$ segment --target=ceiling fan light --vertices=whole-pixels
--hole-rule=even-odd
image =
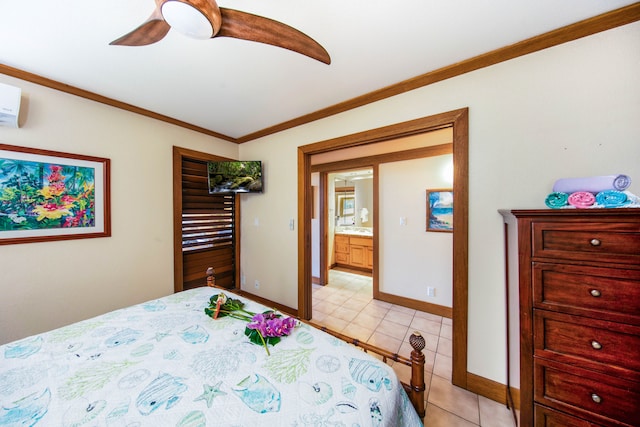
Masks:
[[[211,23],[201,11],[189,4],[178,1],[166,1],[161,8],[162,15],[166,22],[174,29],[187,36],[198,39],[207,39],[213,37],[213,27]]]

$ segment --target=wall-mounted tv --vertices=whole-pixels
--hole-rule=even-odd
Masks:
[[[217,162],[208,162],[208,185],[210,194],[247,193],[261,193],[263,190],[262,167],[261,161],[221,161]]]

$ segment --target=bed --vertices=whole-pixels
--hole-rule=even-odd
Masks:
[[[263,426],[338,426],[351,427],[418,426],[422,423],[406,392],[423,400],[424,384],[402,385],[391,367],[384,362],[388,356],[408,365],[412,361],[382,352],[383,361],[333,335],[301,322],[267,354],[263,346],[251,343],[244,333],[247,322],[229,317],[211,318],[203,312],[219,289],[201,287],[115,311],[84,321],[0,346],[0,425],[5,426]],[[243,296],[224,290],[225,294],[243,301],[247,310],[260,314],[268,308]],[[419,360],[424,341],[411,355]]]

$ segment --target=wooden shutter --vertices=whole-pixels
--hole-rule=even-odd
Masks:
[[[235,287],[236,204],[235,195],[212,195],[208,193],[207,170],[207,162],[183,157],[182,162],[182,246],[183,268],[183,286],[184,290],[206,285],[206,269],[212,266],[215,270],[216,285],[231,288]]]

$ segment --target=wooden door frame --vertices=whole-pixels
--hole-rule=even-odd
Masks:
[[[320,171],[319,174],[319,189],[318,193],[319,201],[319,258],[320,284],[324,285],[328,284],[329,279],[328,275],[329,269],[329,257],[326,249],[327,247],[328,213],[327,196],[328,198],[328,173]]]
[[[468,373],[467,368],[468,302],[468,184],[469,180],[468,129],[468,108],[456,110],[388,126],[298,147],[298,315],[304,319],[310,319],[312,303],[311,278],[311,223],[313,203],[313,195],[311,187],[311,155],[419,134],[449,127],[453,129],[454,196],[453,275],[453,329],[452,346],[453,350],[452,383],[457,386],[467,388]]]
[[[184,291],[183,274],[182,229],[182,164],[183,158],[204,161],[230,161],[235,159],[227,158],[176,146],[173,146],[173,156],[172,160],[173,166],[173,222],[174,254],[174,292]],[[236,289],[239,289],[240,263],[240,207],[239,198],[235,196],[235,231],[234,235],[235,243],[235,260],[236,258],[235,285]]]

